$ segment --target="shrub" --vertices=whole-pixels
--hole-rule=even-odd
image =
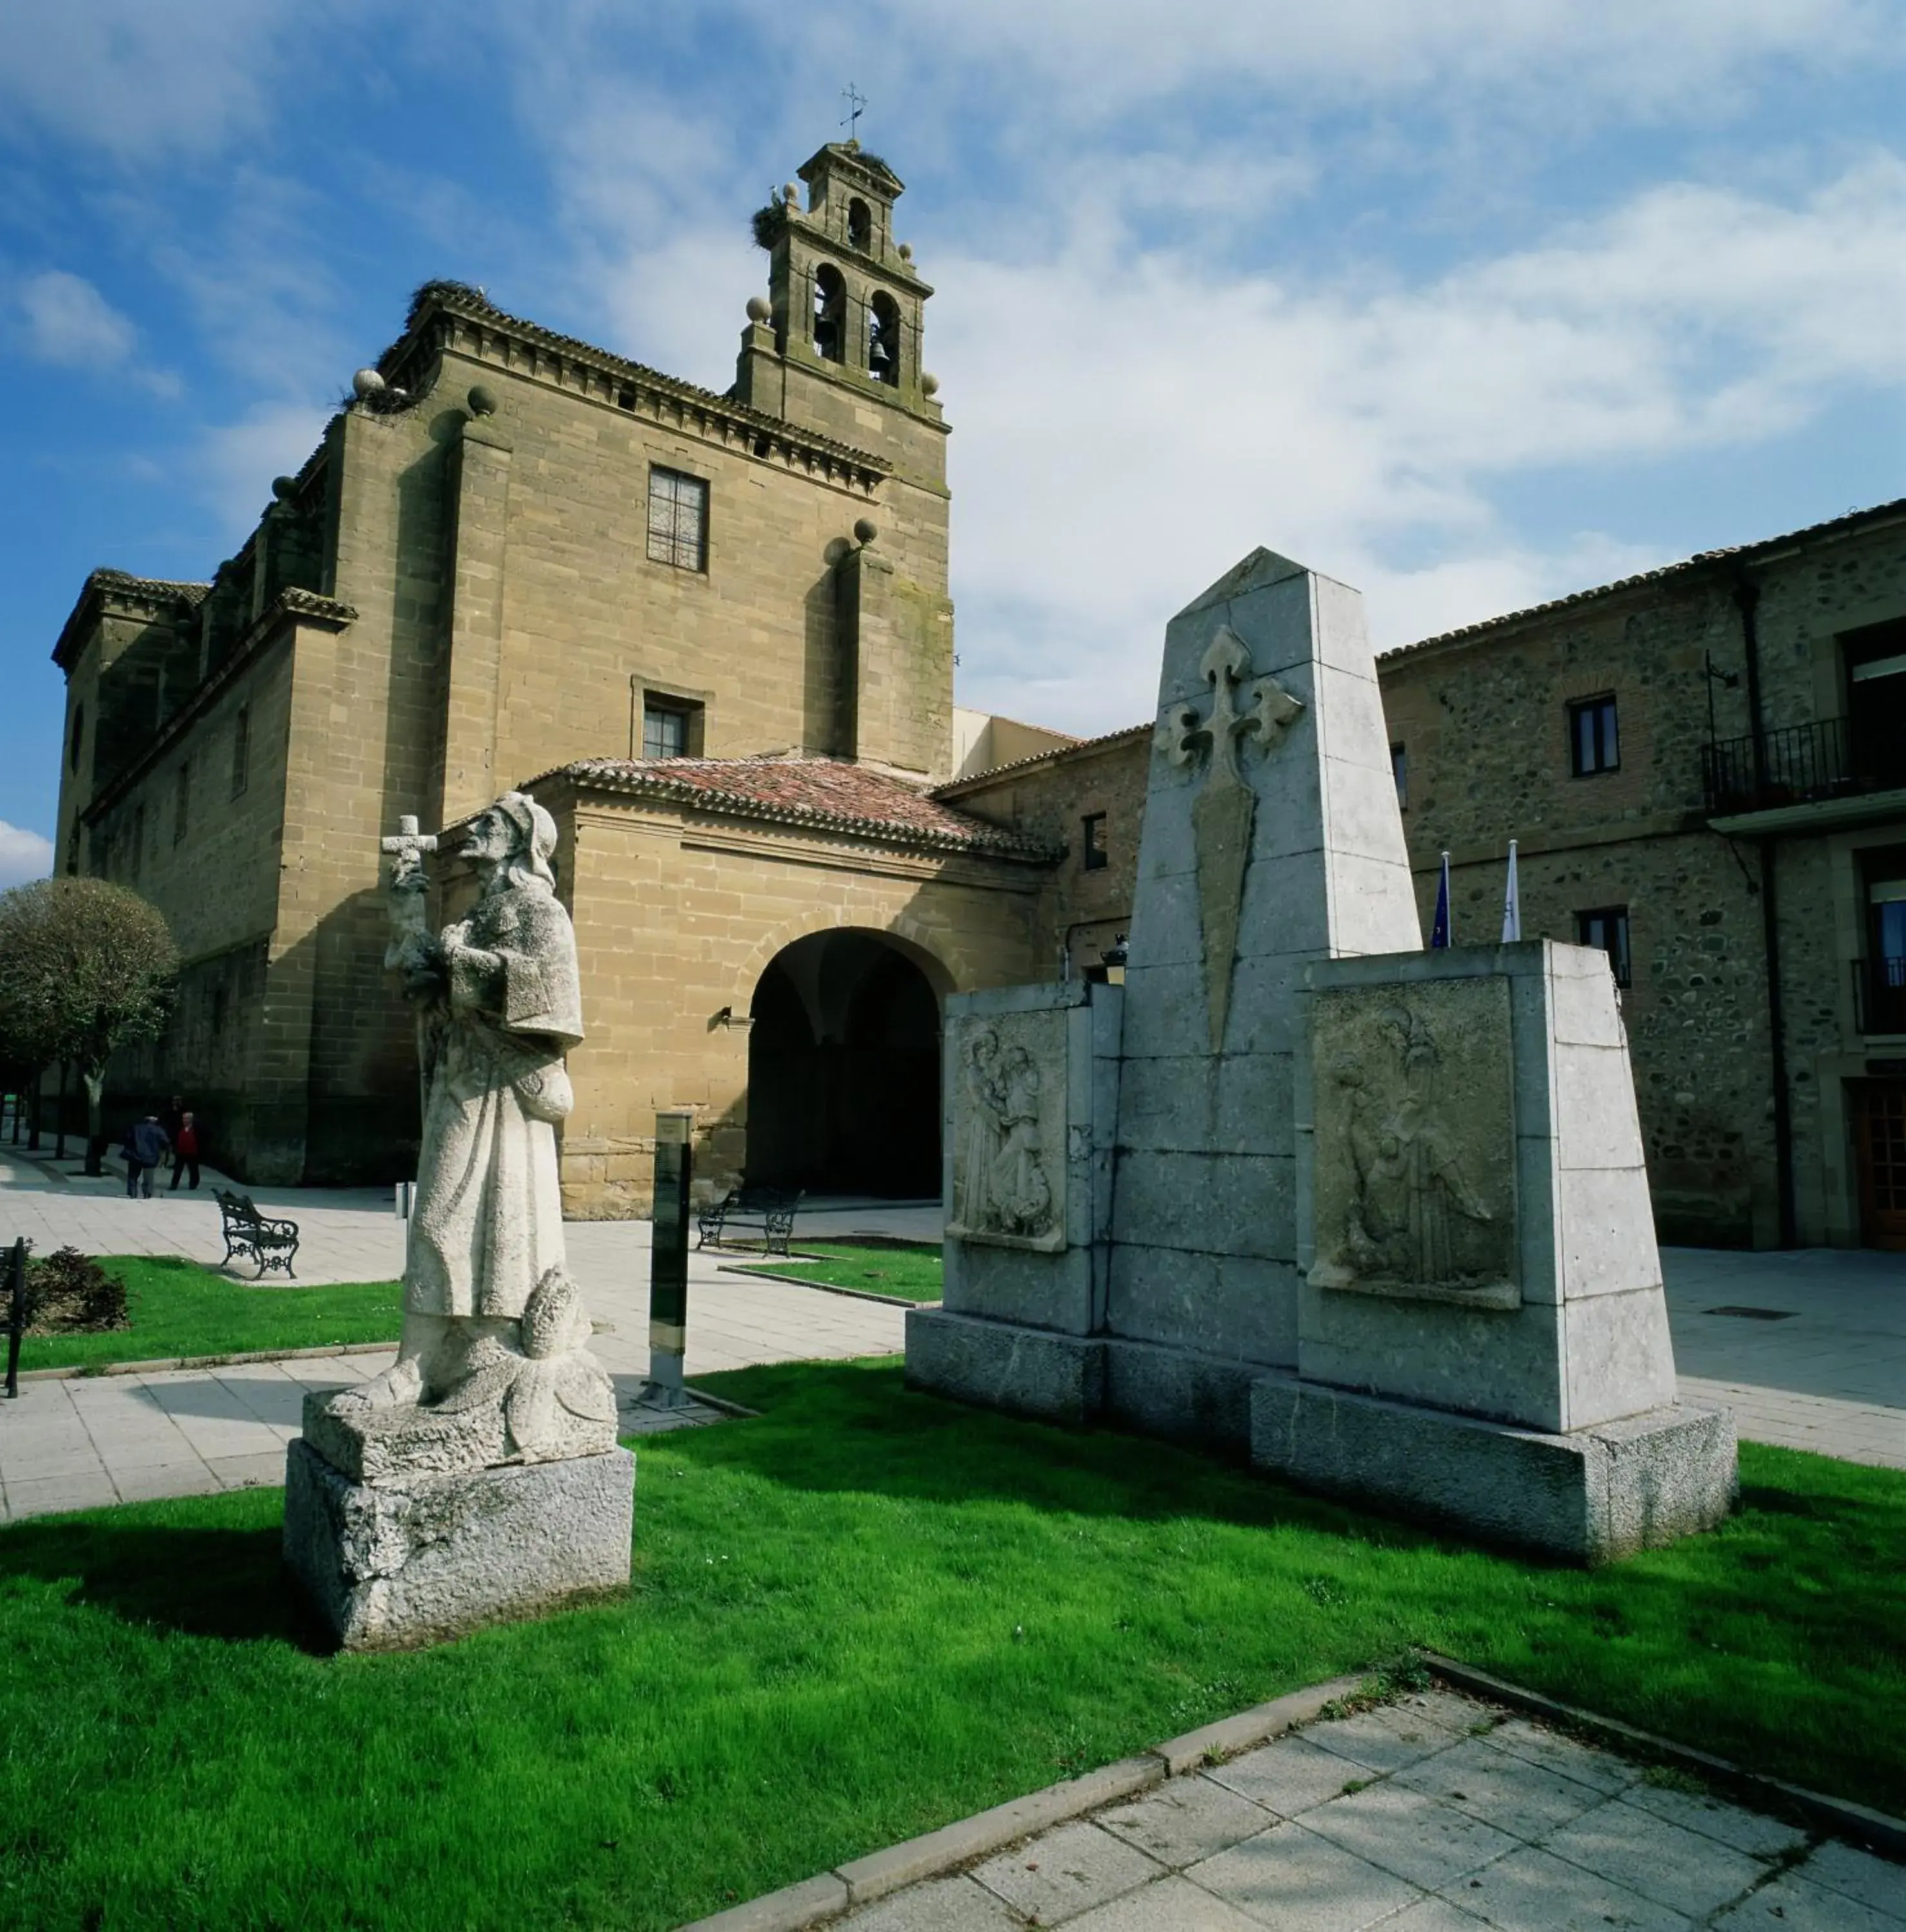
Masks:
[[[39,1334],[108,1331],[130,1327],[126,1288],[123,1280],[108,1273],[95,1259],[69,1246],[28,1264],[25,1315],[28,1331]]]

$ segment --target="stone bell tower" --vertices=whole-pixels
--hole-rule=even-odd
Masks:
[[[844,754],[910,777],[940,780],[952,772],[953,614],[948,591],[947,424],[922,357],[924,306],[934,291],[915,269],[910,247],[895,239],[894,210],[904,184],[883,160],[851,140],[824,146],[797,171],[808,193],[805,209],[796,184],[755,215],[755,237],[770,254],[769,296],[750,300],[733,394],[757,410],[880,458],[892,467],[871,500],[844,506],[842,530],[854,535],[832,562],[840,716],[835,740]]]
[[[742,400],[884,457],[907,482],[944,490],[946,427],[933,376],[922,368],[923,310],[933,290],[914,268],[910,248],[894,238],[894,208],[904,184],[883,160],[851,141],[826,145],[797,171],[808,193],[805,211],[795,184],[756,217],[757,236],[770,251],[769,297],[752,302],[738,364],[735,394]]]

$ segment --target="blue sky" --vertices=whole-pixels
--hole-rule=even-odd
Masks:
[[[764,280],[746,217],[836,126],[850,78],[869,99],[861,134],[910,184],[897,226],[934,284],[926,352],[952,422],[960,702],[1089,732],[1147,714],[1164,619],[1257,542],[1360,586],[1381,647],[1715,545],[1768,536],[1906,492],[1906,3],[1891,0],[900,0],[880,10],[793,8],[765,0],[386,4],[378,0],[19,0],[0,20],[0,553],[9,592],[0,619],[0,884],[46,869],[63,698],[48,652],[90,567],[206,577],[311,446],[351,374],[397,334],[410,289],[438,274],[481,283],[502,306],[717,388],[727,385],[746,299]]]

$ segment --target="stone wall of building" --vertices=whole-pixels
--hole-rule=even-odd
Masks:
[[[654,1114],[660,1108],[694,1109],[698,1198],[718,1194],[739,1180],[745,1156],[750,1010],[763,972],[783,950],[811,934],[855,928],[879,936],[921,968],[937,997],[1036,977],[1033,948],[1043,867],[916,854],[861,836],[824,834],[584,794],[562,776],[536,788],[559,823],[559,889],[576,923],[587,1037],[569,1060],[577,1105],[562,1134],[565,1211],[579,1218],[615,1218],[647,1213],[652,1168]]]

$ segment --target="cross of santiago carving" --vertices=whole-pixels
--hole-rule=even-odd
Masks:
[[[1206,719],[1190,705],[1173,707],[1161,728],[1164,750],[1172,763],[1181,767],[1190,766],[1208,744],[1212,752],[1215,777],[1241,784],[1237,760],[1237,741],[1246,731],[1257,730],[1266,751],[1273,749],[1304,706],[1269,676],[1251,679],[1251,661],[1248,646],[1228,626],[1221,628],[1207,649],[1200,664],[1201,675],[1214,689],[1211,712]]]

